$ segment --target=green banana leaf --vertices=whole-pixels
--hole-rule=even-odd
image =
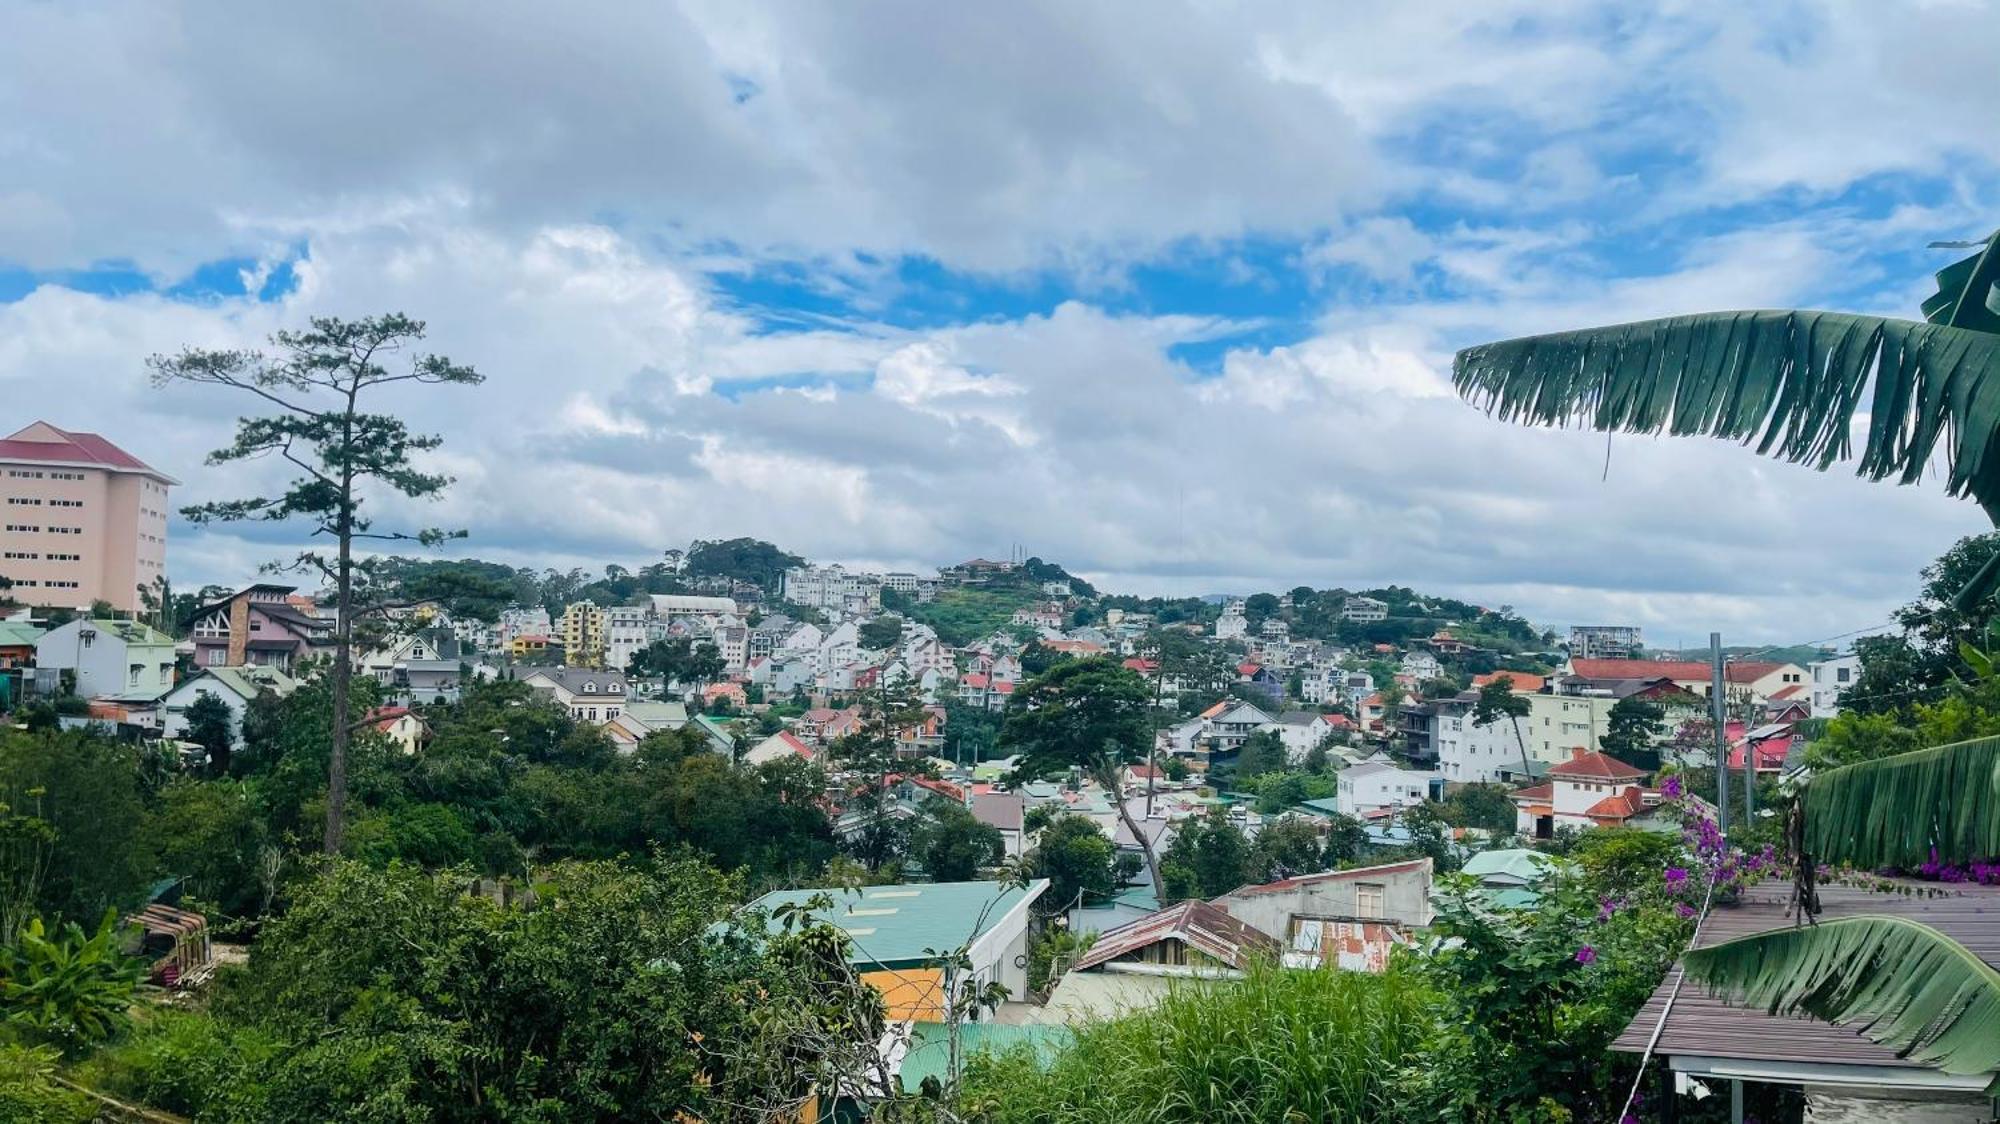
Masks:
[[[1813,311],[1741,311],[1708,313],[1508,340],[1465,349],[1457,354],[1453,378],[1460,395],[1503,419],[1543,425],[1582,424],[1599,430],[1725,437],[1755,445],[1760,453],[1822,469],[1853,458],[1860,476],[1915,484],[1941,455],[1951,493],[1970,496],[2000,517],[2000,335],[1963,327],[1844,313]],[[1851,421],[1865,403],[1869,417],[1859,450],[1852,448]]]
[[[1920,307],[1929,322],[2000,334],[2000,231],[1977,243],[1979,251],[1936,273],[1939,291],[1925,300]]]
[[[1867,868],[1891,866],[1913,869],[1932,858],[1958,864],[2000,856],[2000,737],[1987,737],[1861,762],[1814,775],[1805,787],[1804,848],[1818,860]]]
[[[2000,974],[1959,943],[1931,927],[1899,918],[1871,916],[1842,919],[1739,938],[1688,953],[1683,961],[1688,974],[1717,993],[1780,1014],[1802,1014],[1838,1025],[1853,1025],[1860,1034],[1906,1058],[1953,1075],[1994,1076],[1988,1092],[2000,1091]]]

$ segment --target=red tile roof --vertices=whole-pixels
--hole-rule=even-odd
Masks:
[[[1591,806],[1584,814],[1592,819],[1622,821],[1639,814],[1644,810],[1644,790],[1637,786],[1630,786],[1618,793],[1604,798]]]
[[[1574,747],[1571,758],[1550,768],[1548,773],[1552,777],[1616,782],[1644,777],[1644,772],[1624,762],[1599,752]]]
[[[1777,662],[1737,661],[1725,665],[1725,680],[1730,683],[1741,684],[1750,684],[1782,669],[1787,665]]]
[[[1788,755],[1793,739],[1790,735],[1762,739],[1749,743],[1739,743],[1731,748],[1729,760],[1731,769],[1742,769],[1744,765],[1746,744],[1755,748],[1757,771],[1774,771],[1781,770]]]
[[[1570,661],[1573,673],[1582,678],[1606,680],[1648,680],[1664,678],[1679,681],[1707,681],[1712,677],[1710,664],[1696,661],[1583,659]]]
[[[1237,672],[1240,676],[1248,677],[1256,675],[1261,669],[1260,665],[1254,662],[1243,662],[1238,665]]]
[[[1136,657],[1124,660],[1122,666],[1145,675],[1156,671],[1159,665],[1154,661]]]
[[[1767,701],[1780,701],[1793,698],[1803,693],[1805,689],[1803,684],[1791,684],[1772,693]]]
[[[969,673],[961,677],[960,683],[967,687],[980,690],[986,689],[990,681],[988,675],[977,673]]]
[[[777,736],[783,745],[790,749],[796,756],[810,760],[814,755],[814,750],[790,731],[780,731]]]
[[[1511,799],[1518,804],[1529,803],[1547,803],[1553,800],[1553,783],[1549,782],[1517,790],[1509,794]]]
[[[1475,676],[1472,681],[1473,687],[1482,687],[1503,677],[1509,679],[1511,691],[1520,694],[1533,694],[1541,692],[1546,684],[1546,677],[1513,671],[1499,671]]]
[[[171,479],[95,433],[67,431],[41,421],[0,440],[0,460],[17,460],[95,465],[118,470],[143,472],[166,480]],[[36,433],[33,439],[24,439],[24,434]]]

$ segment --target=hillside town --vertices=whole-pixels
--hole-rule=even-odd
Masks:
[[[856,966],[903,1021],[902,1082],[913,1089],[940,1027],[966,1023],[1004,1046],[1166,1001],[1178,979],[1240,978],[1266,955],[1293,969],[1379,973],[1429,940],[1447,872],[1491,904],[1532,904],[1552,866],[1600,833],[1678,840],[1689,817],[1714,816],[1728,780],[1768,797],[1806,769],[1807,731],[1824,728],[1861,672],[1858,656],[1823,648],[1802,662],[1751,651],[1708,662],[1649,651],[1637,626],[1539,627],[1511,612],[1399,587],[1167,599],[1113,595],[1041,558],[970,559],[918,574],[814,563],[756,540],[697,541],[639,569],[540,574],[478,564],[394,560],[397,588],[416,589],[446,570],[500,575],[478,592],[394,602],[357,633],[350,667],[370,699],[357,728],[393,754],[420,760],[480,692],[513,689],[629,757],[670,739],[731,769],[805,768],[834,844],[870,872],[862,888],[813,882],[764,894],[752,908],[825,908],[856,942]],[[262,579],[185,594],[137,581],[169,556],[161,518],[175,480],[103,436],[38,422],[0,441],[7,506],[51,513],[6,529],[10,605],[0,623],[0,704],[19,721],[114,738],[199,776],[260,755],[258,717],[328,675],[340,631],[333,592]],[[1041,681],[1063,666],[1107,668],[1131,681],[1151,751],[1039,772],[1001,732]],[[1002,999],[974,1010],[920,944],[972,919],[965,970]],[[1050,858],[1081,838],[1106,841],[1096,873],[1081,877]],[[174,900],[152,903],[162,925],[207,926]],[[176,981],[212,971],[207,955],[173,968]]]

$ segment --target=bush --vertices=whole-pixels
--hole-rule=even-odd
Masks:
[[[1080,1028],[1072,1045],[1044,1067],[1030,1049],[974,1059],[966,1076],[967,1106],[995,1123],[1050,1121],[1161,1124],[1180,1122],[1355,1121],[1400,1119],[1391,1090],[1398,1070],[1412,1063],[1431,1018],[1432,994],[1414,976],[1398,971],[1383,975],[1258,968],[1240,982],[1177,989],[1152,1010]]]
[[[95,1106],[88,1098],[58,1086],[54,1081],[59,1055],[53,1048],[0,1043],[0,1119],[15,1124],[82,1124],[93,1119]]]

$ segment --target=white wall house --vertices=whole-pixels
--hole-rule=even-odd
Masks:
[[[573,668],[541,668],[522,677],[522,681],[539,694],[546,696],[569,712],[574,719],[603,726],[618,718],[629,700],[629,689],[623,674],[619,672]]]
[[[1522,746],[1510,721],[1502,719],[1481,727],[1473,721],[1474,701],[1465,697],[1434,701],[1435,716],[1432,728],[1432,745],[1438,760],[1438,771],[1445,781],[1456,784],[1493,783],[1503,780],[1503,775],[1518,777],[1524,770]],[[1521,734],[1524,741],[1531,718],[1523,718]]]
[[[174,686],[175,642],[162,633],[138,622],[112,619],[76,619],[43,634],[35,643],[37,668],[74,671],[76,694],[82,697],[143,701],[159,699]]]
[[[249,702],[264,692],[285,698],[296,688],[296,682],[289,676],[275,668],[255,666],[209,668],[197,673],[176,686],[161,699],[159,709],[162,734],[169,738],[183,738],[187,728],[186,712],[200,697],[215,697],[228,708],[232,745],[238,748],[242,746],[241,721]]]
[[[1809,664],[1811,682],[1811,715],[1816,718],[1832,717],[1840,712],[1839,696],[1860,678],[1860,661],[1857,655],[1849,654]]]
[[[1346,768],[1337,775],[1336,807],[1341,814],[1358,817],[1379,811],[1416,805],[1429,798],[1432,782],[1438,779],[1438,773],[1403,769],[1383,759],[1373,759]]]
[[[1325,716],[1314,712],[1298,711],[1286,711],[1276,719],[1279,735],[1286,748],[1288,761],[1296,765],[1334,729]]]

